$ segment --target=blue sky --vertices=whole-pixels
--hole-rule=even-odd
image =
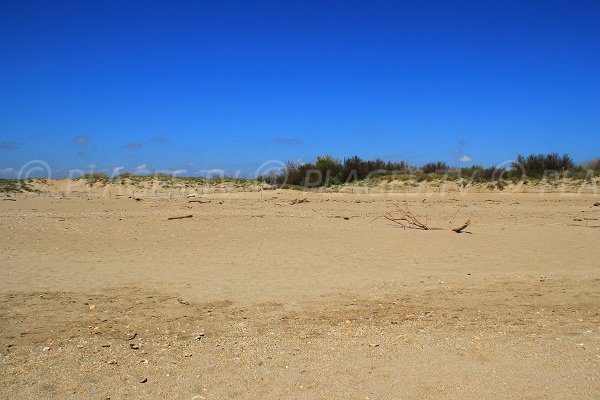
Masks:
[[[494,165],[522,153],[558,151],[570,153],[577,162],[600,157],[600,2],[596,1],[211,1],[27,1],[7,0],[0,3],[0,174],[11,176],[30,160],[42,160],[52,168],[53,176],[65,176],[70,169],[123,170],[176,170],[189,176],[213,168],[250,175],[266,160],[310,161],[320,154],[406,160],[413,165],[440,159],[459,166],[468,157],[471,163]]]

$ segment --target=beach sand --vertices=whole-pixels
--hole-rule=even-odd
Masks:
[[[427,194],[323,194],[279,190],[256,193],[216,193],[199,197],[210,203],[189,202],[190,198],[166,199],[22,197],[0,203],[0,263],[3,273],[0,288],[0,398],[119,399],[291,399],[600,399],[600,207],[593,206],[599,196],[567,194],[455,193]],[[377,217],[392,209],[394,201],[404,204],[427,225],[445,229],[428,231],[406,229]],[[469,217],[473,223],[462,235],[449,231]],[[291,204],[292,200],[307,197],[307,203]],[[185,214],[193,218],[167,220]]]

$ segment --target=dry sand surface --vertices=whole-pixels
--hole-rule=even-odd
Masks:
[[[600,199],[594,195],[522,194],[351,195],[271,191],[260,193],[211,194],[202,197],[207,203],[187,202],[191,199],[27,198],[0,201],[0,241],[3,278],[0,287],[0,398],[160,399],[600,399],[600,207],[592,205]],[[466,232],[405,230],[383,219],[372,220],[391,208],[394,201],[406,202],[413,212],[434,227],[450,228],[471,217],[473,224]],[[291,200],[304,197],[310,201],[291,205]],[[192,218],[172,220],[166,218],[190,214]]]

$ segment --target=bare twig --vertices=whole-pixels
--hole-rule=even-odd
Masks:
[[[429,227],[420,221],[419,221],[417,217],[412,214],[408,208],[404,208],[395,202],[396,212],[387,212],[382,216],[386,219],[392,222],[400,225],[406,228],[414,229],[429,230]]]
[[[431,227],[426,223],[421,222],[408,208],[407,206],[402,206],[394,202],[395,211],[388,211],[372,220],[372,222],[380,218],[384,218],[392,222],[401,226],[405,229],[436,230],[445,230],[447,229]],[[461,233],[467,227],[471,224],[471,219],[467,220],[460,226],[451,230],[457,233]]]
[[[458,209],[452,218],[451,217],[450,223],[452,223],[462,209],[462,208],[467,206],[464,205],[459,205],[459,208]]]

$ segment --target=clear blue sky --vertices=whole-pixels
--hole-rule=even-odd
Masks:
[[[467,155],[473,163],[493,165],[523,153],[556,151],[570,153],[578,162],[600,156],[600,1],[201,1],[44,1],[4,0],[0,2],[0,171],[7,177],[33,158],[47,161],[57,177],[72,168],[107,170],[123,165],[127,171],[145,165],[147,169],[185,169],[189,175],[203,169],[221,168],[251,175],[259,164],[270,159],[312,161],[317,154],[407,160],[414,165],[438,159],[460,166],[459,158]]]

